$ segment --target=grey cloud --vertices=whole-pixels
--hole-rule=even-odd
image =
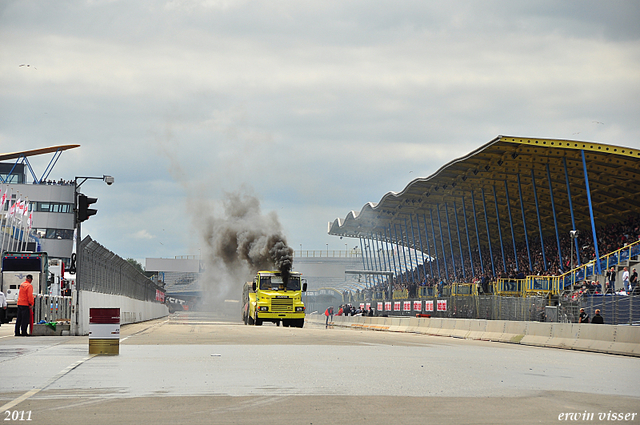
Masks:
[[[83,148],[63,156],[56,170],[65,179],[81,173],[107,173],[116,176],[116,185],[94,189],[100,199],[99,216],[87,222],[87,230],[106,246],[129,257],[170,256],[194,252],[192,228],[180,213],[193,201],[219,199],[223,190],[234,190],[243,184],[253,187],[265,210],[277,210],[292,247],[323,248],[328,240],[325,223],[378,200],[388,191],[401,191],[412,178],[428,176],[446,162],[466,154],[499,134],[584,139],[639,147],[640,129],[637,123],[640,72],[637,22],[638,6],[633,2],[421,2],[309,2],[153,1],[3,2],[0,11],[0,39],[4,42],[0,78],[0,141],[5,151],[79,142]],[[131,236],[144,229],[155,238],[130,241],[114,236],[114,227]],[[37,73],[25,74],[17,65],[28,61],[37,65]],[[159,243],[163,227],[166,246]]]

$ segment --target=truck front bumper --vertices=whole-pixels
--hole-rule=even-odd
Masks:
[[[305,319],[305,312],[257,312],[257,317],[262,320],[285,319]]]

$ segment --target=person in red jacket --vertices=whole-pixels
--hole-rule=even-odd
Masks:
[[[15,327],[15,336],[28,336],[27,329],[31,321],[31,309],[34,304],[33,287],[31,283],[33,279],[32,275],[27,275],[25,281],[20,286],[17,304],[18,309]]]
[[[333,317],[334,313],[333,306],[329,306],[325,311],[326,321],[326,326],[328,329],[328,325],[330,319],[332,323],[333,321]]]

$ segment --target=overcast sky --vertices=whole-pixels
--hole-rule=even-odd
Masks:
[[[223,191],[246,191],[259,197],[264,214],[275,210],[292,249],[343,249],[358,243],[327,235],[327,223],[380,198],[389,191],[400,191],[414,178],[429,176],[445,163],[466,154],[499,135],[576,139],[640,148],[640,1],[321,1],[165,0],[5,1],[0,2],[0,152],[9,152],[65,144],[78,144],[82,147],[64,153],[50,177],[70,180],[77,176],[113,175],[116,183],[109,187],[96,180],[83,184],[84,193],[98,197],[98,214],[83,225],[83,232],[121,256],[139,259],[197,254],[201,244],[197,223],[206,216],[220,214]],[[37,171],[43,171],[51,157],[30,159]]]

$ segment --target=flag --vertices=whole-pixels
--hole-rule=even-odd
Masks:
[[[32,213],[30,213],[28,219],[28,227],[30,231],[32,227]]]
[[[24,201],[19,201],[15,212],[16,217],[20,220],[20,221],[21,226],[24,221],[24,218],[26,206],[26,200]]]
[[[19,207],[19,203],[22,201],[19,199],[13,203],[9,209],[9,215],[11,216],[15,214],[16,213],[16,209]]]

